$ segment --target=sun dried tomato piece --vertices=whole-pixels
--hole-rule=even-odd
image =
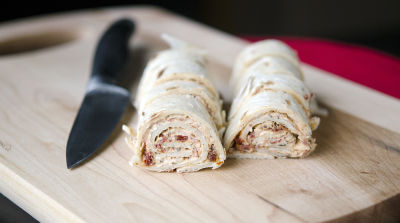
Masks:
[[[271,139],[270,142],[271,144],[275,144],[280,142],[283,140],[281,139]]]
[[[239,134],[237,137],[236,135],[235,142],[237,145],[241,145],[243,142],[244,141],[240,138]]]
[[[188,140],[188,136],[178,135],[176,135],[175,138],[177,140],[183,142],[187,140]]]
[[[248,151],[252,149],[252,146],[250,145],[240,145],[236,148],[240,151]]]
[[[153,161],[154,157],[152,152],[146,151],[143,155],[143,162],[148,166],[152,165],[153,163]]]
[[[255,132],[251,132],[248,134],[249,138],[253,139],[251,138],[255,138]]]
[[[214,145],[212,144],[208,153],[208,157],[207,155],[208,160],[213,161],[211,162],[215,162],[217,159],[217,154],[214,148]]]

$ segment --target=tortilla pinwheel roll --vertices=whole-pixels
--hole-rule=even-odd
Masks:
[[[226,157],[225,150],[221,143],[221,138],[225,128],[225,113],[222,109],[222,102],[217,91],[209,80],[203,51],[195,47],[164,34],[163,38],[170,44],[171,48],[160,52],[148,63],[140,82],[135,103],[139,116],[137,132],[126,126],[122,127],[128,134],[126,141],[135,153],[130,163],[134,165],[158,172],[166,171],[189,172],[197,171],[204,168],[218,168],[223,164]]]
[[[326,114],[325,110],[318,108],[314,94],[310,92],[303,82],[303,76],[299,66],[299,61],[295,51],[282,42],[275,40],[267,40],[250,45],[240,53],[234,67],[231,82],[235,95],[228,117],[228,124],[224,139],[224,145],[227,150],[228,157],[243,158],[269,158],[304,157],[311,153],[316,147],[315,140],[312,136],[312,131],[318,127],[320,119],[313,114]]]

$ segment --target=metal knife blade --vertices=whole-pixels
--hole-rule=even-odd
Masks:
[[[113,23],[104,33],[100,39],[97,46],[94,58],[92,72],[87,88],[85,96],[71,130],[67,143],[66,154],[67,166],[69,169],[81,163],[101,147],[116,127],[120,120],[130,100],[130,92],[124,88],[117,85],[118,75],[127,60],[129,39],[134,30],[135,26],[133,21],[128,19],[122,19]]]

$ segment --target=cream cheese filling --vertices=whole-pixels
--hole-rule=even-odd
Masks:
[[[156,169],[166,169],[171,170],[182,167],[205,163],[214,162],[217,160],[209,160],[209,152],[213,149],[213,144],[211,135],[206,134],[208,131],[187,116],[181,115],[168,115],[165,119],[155,122],[152,126],[144,135],[144,141],[145,143],[142,152],[142,160],[146,165]]]
[[[263,115],[250,121],[236,137],[233,146],[229,149],[229,153],[233,153],[237,152],[242,153],[256,153],[267,154],[276,157],[296,157],[300,156],[308,151],[313,149],[311,145],[313,141],[304,139],[303,138],[297,128],[293,123],[286,115],[275,112],[271,112]]]

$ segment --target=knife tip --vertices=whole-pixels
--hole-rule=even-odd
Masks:
[[[67,158],[67,168],[69,169],[71,169],[78,164],[71,162],[70,162]]]
[[[84,161],[84,159],[80,159],[78,160],[70,158],[67,157],[67,168],[70,169],[74,168],[75,167],[83,161]]]

